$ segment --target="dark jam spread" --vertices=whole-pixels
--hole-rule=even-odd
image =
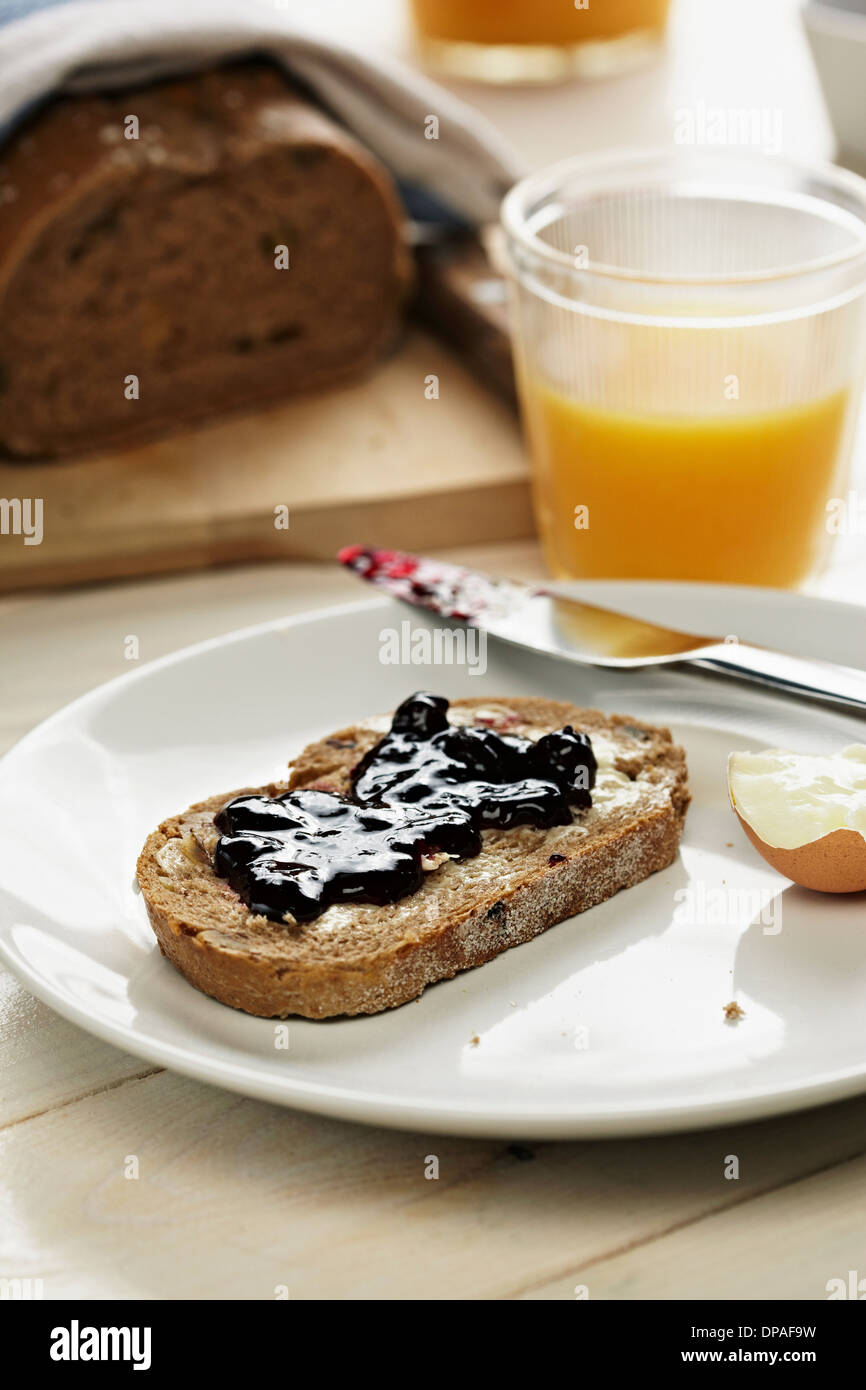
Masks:
[[[334,903],[360,901],[383,905],[416,891],[424,880],[422,857],[434,846],[461,859],[480,852],[480,835],[463,812],[386,806],[365,806],[328,792],[301,789],[275,798],[245,796],[233,800],[218,813],[215,824],[221,833],[214,856],[215,871],[227,880],[252,911],[279,921],[288,911],[299,922],[312,920]]]
[[[449,725],[446,698],[419,692],[405,701],[395,713],[389,733],[364,756],[352,773],[352,791],[347,797],[320,790],[298,790],[273,798],[252,795],[236,798],[220,810],[214,821],[221,834],[214,853],[214,870],[226,879],[252,911],[280,921],[288,912],[299,922],[311,921],[334,903],[366,902],[380,905],[400,899],[421,887],[430,858],[443,854],[462,859],[480,853],[482,829],[545,828],[570,823],[572,810],[590,807],[597,764],[588,737],[567,726],[534,742],[483,727]]]
[[[461,809],[478,829],[509,829],[524,825],[546,828],[570,822],[572,807],[589,807],[596,766],[587,735],[577,734],[569,727],[544,736],[536,742],[501,734],[487,727],[450,725],[447,718],[448,702],[444,697],[418,693],[405,702],[394,715],[390,732],[361,761],[352,775],[354,796],[363,803],[382,802],[395,806]]]

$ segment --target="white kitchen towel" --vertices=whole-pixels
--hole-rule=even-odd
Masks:
[[[9,131],[22,116],[51,94],[118,88],[256,53],[267,55],[300,80],[388,166],[410,195],[419,191],[463,220],[482,224],[495,218],[502,196],[523,171],[512,150],[485,119],[437,85],[392,60],[345,47],[294,21],[289,11],[268,0],[88,0],[68,4],[47,0],[4,0],[0,7],[0,131]],[[428,117],[437,118],[438,139],[427,138],[433,126]]]

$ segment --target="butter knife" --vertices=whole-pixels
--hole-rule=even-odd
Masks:
[[[712,674],[750,681],[783,693],[842,706],[866,714],[866,670],[796,657],[736,640],[685,633],[559,595],[542,587],[490,576],[436,560],[393,550],[367,548],[355,545],[340,550],[338,560],[361,578],[387,592],[391,597],[445,618],[475,627],[500,640],[586,665],[625,669],[683,663]]]

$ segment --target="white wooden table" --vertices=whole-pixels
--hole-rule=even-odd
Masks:
[[[592,1299],[824,1298],[827,1280],[866,1269],[866,1097],[773,1122],[663,1139],[517,1146],[389,1132],[293,1113],[184,1079],[115,1050],[60,1019],[0,971],[0,1276],[43,1279],[45,1296],[272,1299],[281,1285],[295,1298],[573,1298],[576,1285],[587,1285]],[[58,593],[22,595],[0,602],[0,747],[4,748],[63,703],[125,669],[124,637],[136,633],[144,660],[235,627],[357,595],[352,581],[329,567],[266,565]],[[546,129],[548,157],[600,143],[669,138],[672,109],[693,100],[784,108],[786,143],[817,153],[830,141],[788,0],[710,5],[708,0],[685,0],[678,13],[671,56],[661,68],[609,85],[530,95],[518,120],[511,100],[498,92],[481,97],[489,113],[534,154]],[[819,590],[854,600],[866,592],[861,540],[839,554]],[[476,564],[527,577],[541,570],[535,546],[525,543],[471,556]],[[387,2],[331,7],[345,34],[376,10],[394,47],[403,43]],[[440,1181],[424,1180],[425,1156],[439,1155]],[[723,1177],[729,1154],[740,1157],[739,1181]],[[130,1154],[140,1161],[137,1182],[123,1176]]]

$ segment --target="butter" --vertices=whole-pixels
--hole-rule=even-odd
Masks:
[[[733,807],[767,845],[782,849],[799,848],[837,830],[850,829],[866,836],[866,744],[854,744],[833,755],[801,754],[773,748],[759,753],[732,753],[729,760],[729,788]]]

